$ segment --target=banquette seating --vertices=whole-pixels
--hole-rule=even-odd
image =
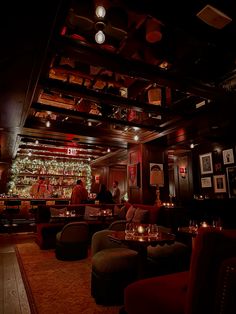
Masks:
[[[91,239],[92,234],[98,230],[106,227],[110,225],[111,220],[103,221],[99,220],[95,218],[89,219],[85,215],[87,209],[94,210],[99,206],[95,204],[80,204],[76,205],[48,205],[38,206],[36,213],[36,242],[41,249],[46,249],[55,248],[56,244],[56,234],[61,231],[63,227],[66,223],[74,221],[73,217],[64,219],[57,216],[64,213],[67,211],[75,211],[77,215],[76,220],[86,221],[89,225],[89,238]],[[111,208],[113,211],[115,204],[107,204],[105,205],[101,205],[105,208]]]
[[[152,314],[221,314],[231,314],[236,313],[235,293],[236,281],[236,230],[224,230],[220,231],[215,228],[200,228],[196,240],[195,247],[192,254],[190,270],[185,272],[181,272],[172,274],[139,280],[127,286],[124,293],[124,307],[119,313],[136,314],[141,314],[145,313]]]

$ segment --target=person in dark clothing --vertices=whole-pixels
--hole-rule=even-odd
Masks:
[[[112,193],[108,190],[105,184],[101,184],[99,193],[97,195],[96,200],[100,201],[98,202],[100,203],[109,204],[113,204],[114,202],[112,197]]]

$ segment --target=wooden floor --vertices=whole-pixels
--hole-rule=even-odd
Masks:
[[[16,234],[0,233],[0,314],[30,314],[30,308],[28,302],[26,293],[22,279],[19,267],[14,249],[14,244],[25,241],[27,241],[27,238],[32,239],[33,234],[28,233],[22,234]]]

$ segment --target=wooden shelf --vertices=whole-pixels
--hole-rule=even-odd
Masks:
[[[58,177],[73,177],[82,178],[86,176],[79,176],[75,175],[63,174],[62,175],[56,174],[30,174],[26,173],[28,174],[24,174],[20,173],[22,174],[18,174],[15,176],[22,177],[26,177],[24,176],[33,177],[41,177],[39,176],[46,177],[53,177],[51,176]]]

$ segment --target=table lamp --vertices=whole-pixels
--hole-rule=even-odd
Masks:
[[[156,165],[151,168],[150,177],[150,184],[152,185],[156,185],[156,199],[155,203],[157,206],[161,206],[162,204],[161,200],[160,199],[160,192],[159,187],[164,185],[164,175],[163,170],[159,167],[161,166]]]

